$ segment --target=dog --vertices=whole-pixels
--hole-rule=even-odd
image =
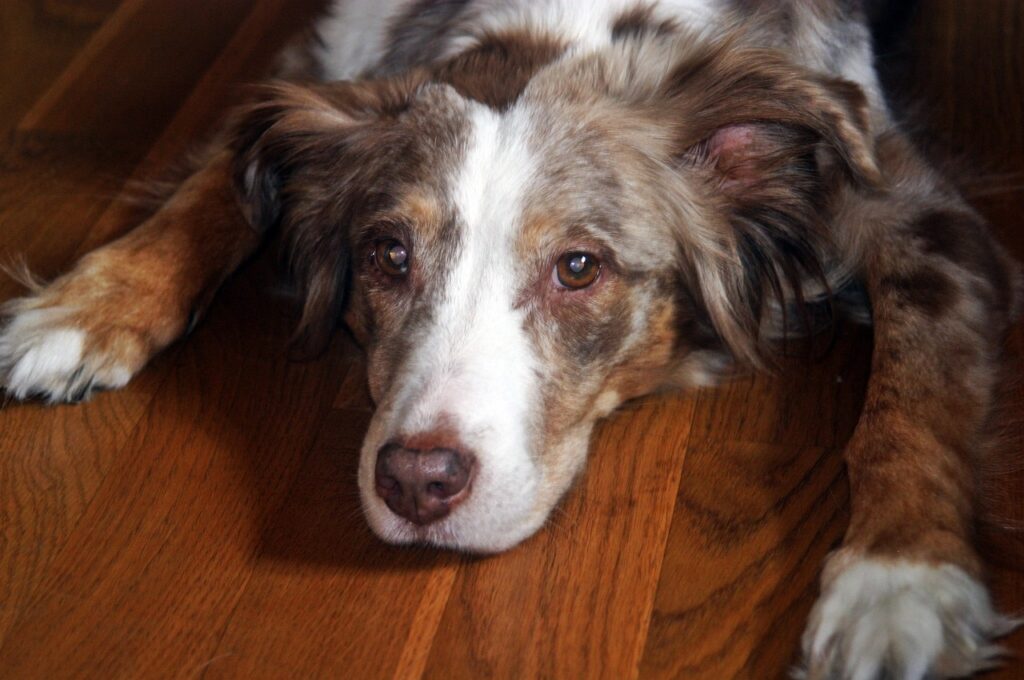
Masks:
[[[1024,295],[1020,270],[950,183],[925,162],[892,119],[878,84],[863,8],[858,0],[591,0],[351,0],[338,3],[309,35],[284,51],[272,80],[232,115],[192,171],[151,217],[124,236],[85,256],[69,273],[7,304],[0,336],[0,380],[10,396],[63,402],[124,385],[158,352],[194,326],[222,282],[272,233],[286,242],[303,301],[296,346],[315,353],[342,319],[366,351],[370,392],[377,407],[361,451],[358,484],[367,521],[382,540],[481,552],[506,551],[538,530],[584,466],[593,424],[624,402],[661,389],[713,384],[739,368],[770,366],[784,337],[811,329],[807,311],[836,300],[857,302],[846,311],[875,324],[872,374],[863,413],[846,451],[853,512],[844,542],[825,564],[821,593],[802,639],[806,678],[960,677],[992,664],[1013,621],[993,610],[971,540],[976,472],[997,373],[1000,343]]]

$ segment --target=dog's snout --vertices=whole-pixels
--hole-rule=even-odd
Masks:
[[[378,451],[375,469],[376,492],[393,512],[418,525],[426,525],[445,517],[457,503],[468,495],[470,482],[475,466],[475,457],[451,448],[433,448],[426,450],[409,448],[393,443],[384,446]]]

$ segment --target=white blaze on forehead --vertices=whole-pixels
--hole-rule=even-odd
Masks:
[[[372,493],[372,459],[378,446],[387,440],[431,431],[438,427],[457,431],[461,444],[477,456],[477,467],[472,493],[451,515],[419,536],[433,542],[481,550],[504,549],[533,532],[546,516],[549,504],[540,508],[537,499],[546,498],[542,470],[537,466],[534,435],[540,404],[536,356],[523,324],[523,312],[514,306],[519,289],[537,273],[523,270],[513,257],[525,190],[534,174],[535,161],[526,145],[530,130],[527,116],[511,111],[502,116],[480,105],[471,105],[465,152],[449,183],[459,234],[454,254],[443,272],[430,272],[426,275],[441,277],[429,324],[403,367],[403,375],[383,401],[364,448],[361,482],[367,515],[378,534],[397,541],[412,540],[416,535],[408,523],[392,515]]]
[[[463,164],[457,169],[453,189],[454,200],[460,217],[465,224],[468,241],[481,240],[511,245],[525,189],[534,176],[536,160],[528,147],[533,121],[527,110],[517,107],[502,115],[482,105],[473,103],[470,118],[472,129]]]
[[[428,384],[409,416],[407,426],[429,428],[441,413],[454,417],[464,436],[485,436],[511,437],[524,448],[521,431],[528,426],[524,411],[531,403],[534,356],[523,329],[522,312],[513,305],[522,282],[513,255],[524,191],[532,176],[535,161],[525,144],[529,131],[527,119],[512,112],[504,116],[475,104],[470,117],[470,133],[463,160],[452,178],[452,197],[460,229],[459,244],[446,272],[443,293],[435,307],[431,331],[421,351],[422,360],[415,362]]]

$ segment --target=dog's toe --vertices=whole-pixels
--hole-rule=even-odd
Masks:
[[[985,587],[961,569],[951,564],[933,565],[906,561],[837,556],[824,582],[822,595],[813,610],[803,640],[804,666],[793,675],[810,680],[915,680],[964,677],[996,664],[1003,650],[990,641],[1010,631],[1016,623],[993,610]]]

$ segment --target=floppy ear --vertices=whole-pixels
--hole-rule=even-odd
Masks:
[[[256,230],[280,228],[288,246],[291,269],[304,294],[303,312],[292,342],[298,354],[312,355],[323,349],[341,314],[348,277],[350,224],[387,191],[386,172],[402,145],[394,118],[406,108],[423,79],[416,73],[400,78],[382,81],[345,82],[316,86],[277,83],[260,88],[252,104],[241,110],[233,123],[234,181],[242,213]]]
[[[859,87],[847,81],[819,77],[794,65],[775,52],[724,45],[693,55],[679,62],[662,85],[673,119],[674,154],[680,171],[711,207],[711,236],[697,239],[691,225],[680,225],[686,269],[690,271],[715,330],[736,357],[758,365],[766,356],[765,329],[786,326],[786,318],[767,323],[769,317],[804,307],[807,281],[817,284],[815,294],[828,293],[831,252],[827,204],[839,181],[866,188],[881,187],[882,178],[874,156],[867,99]]]

